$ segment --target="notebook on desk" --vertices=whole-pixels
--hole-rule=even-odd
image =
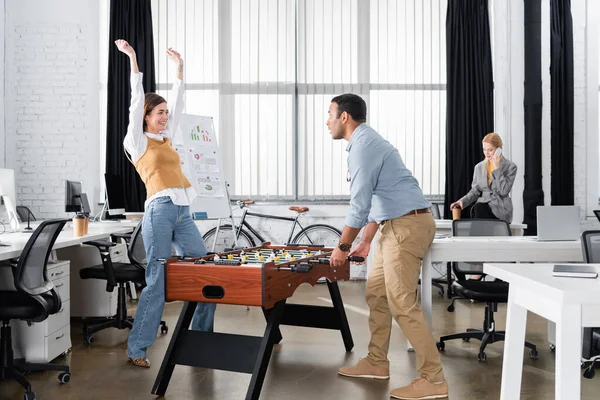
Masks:
[[[555,264],[553,270],[553,276],[560,277],[590,278],[597,278],[598,274],[596,270],[593,266],[587,265],[559,264]]]

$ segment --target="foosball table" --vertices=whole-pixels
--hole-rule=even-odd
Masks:
[[[252,374],[245,400],[258,400],[273,347],[282,340],[279,325],[340,330],[346,351],[350,351],[354,346],[337,281],[350,280],[350,261],[363,262],[362,258],[350,258],[340,267],[334,268],[329,266],[329,258],[333,249],[315,246],[291,245],[277,246],[266,243],[261,246],[189,259],[173,258],[165,261],[165,301],[186,301],[184,305],[151,393],[164,396],[175,366],[184,365]],[[197,302],[204,302],[261,307],[267,322],[263,337],[216,332],[202,332],[189,329]],[[332,303],[331,307],[285,303],[302,283],[308,283],[314,286],[321,277],[326,278]]]

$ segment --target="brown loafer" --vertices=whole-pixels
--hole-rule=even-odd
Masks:
[[[135,358],[128,357],[128,362],[135,366],[145,368],[150,368],[151,363],[148,359],[148,358],[143,357]]]

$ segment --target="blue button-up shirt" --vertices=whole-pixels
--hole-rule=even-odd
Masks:
[[[344,223],[349,227],[360,228],[373,221],[378,223],[404,215],[416,209],[428,208],[432,205],[424,197],[417,180],[407,168],[403,162],[397,149],[365,123],[361,123],[354,131],[345,150],[349,153],[347,158],[350,180],[350,192],[351,196],[349,212]]]

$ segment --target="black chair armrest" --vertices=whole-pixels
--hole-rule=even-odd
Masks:
[[[128,243],[132,236],[132,233],[114,233],[110,235],[114,238],[126,239],[124,240]]]
[[[116,279],[112,262],[109,250],[109,248],[114,246],[117,244],[109,241],[105,241],[97,240],[95,241],[89,241],[82,243],[85,244],[94,246],[99,249],[101,257],[103,268],[107,277],[107,284],[106,289],[108,292],[112,292],[114,288],[118,285]]]
[[[117,244],[109,241],[95,240],[93,241],[89,241],[82,243],[84,244],[91,245],[96,247],[101,251],[108,251],[109,248],[114,246]]]

